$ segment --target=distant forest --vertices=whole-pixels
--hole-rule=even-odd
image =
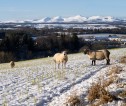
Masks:
[[[30,59],[43,57],[52,56],[57,52],[60,52],[67,49],[68,53],[73,53],[82,51],[83,48],[87,47],[92,49],[96,49],[111,48],[108,46],[109,44],[114,45],[111,47],[118,47],[116,46],[121,44],[118,42],[89,42],[85,41],[81,38],[78,38],[77,34],[90,34],[105,33],[122,34],[126,34],[126,28],[110,29],[76,29],[70,28],[66,30],[65,30],[62,28],[51,28],[53,29],[45,28],[40,29],[32,28],[19,28],[21,29],[5,30],[0,29],[0,58],[0,63],[7,62],[12,61],[10,60],[17,61]],[[65,33],[68,32],[67,34]]]

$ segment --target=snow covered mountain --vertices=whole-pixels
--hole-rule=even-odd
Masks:
[[[91,23],[106,22],[121,22],[119,21],[124,22],[125,22],[125,19],[113,18],[115,17],[107,16],[96,16],[86,17],[79,15],[75,15],[77,16],[65,17],[58,16],[54,17],[46,17],[39,19],[32,20],[28,20],[20,21],[18,20],[14,21],[16,20],[12,21],[5,21],[2,23],[83,23],[84,22]],[[1,21],[0,21],[1,23],[3,22]]]
[[[91,22],[111,22],[118,21],[120,20],[110,16],[103,16],[105,17],[101,16],[96,16],[86,17],[79,15],[75,16],[67,17],[56,16],[58,17],[47,18],[49,19],[44,21],[45,20],[44,19],[46,18],[41,19],[39,20],[38,18],[37,22],[50,23],[50,22],[53,23],[57,23],[55,22],[60,23],[76,23]],[[42,22],[41,20],[42,20],[43,20]]]
[[[91,16],[93,17],[89,17],[87,20],[87,21],[96,22],[112,22],[116,21],[116,19],[110,16],[104,16],[106,17],[98,16]]]
[[[87,18],[79,15],[76,16],[64,18],[64,22],[83,22],[87,21]]]

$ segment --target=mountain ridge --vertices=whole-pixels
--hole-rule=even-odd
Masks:
[[[20,20],[22,21],[18,20],[6,21],[0,21],[0,23],[76,23],[91,22],[95,22],[93,23],[102,22],[126,22],[126,19],[117,18],[110,16],[94,16],[86,17],[79,15],[75,15],[77,16],[63,17],[59,16],[51,17],[46,17],[38,19],[28,20]]]

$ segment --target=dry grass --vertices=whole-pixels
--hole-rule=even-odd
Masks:
[[[108,75],[108,77],[105,81],[102,76],[100,79],[99,77],[99,81],[101,81],[97,83],[93,83],[91,87],[89,88],[88,97],[87,95],[88,100],[91,104],[91,106],[99,106],[105,104],[109,102],[112,102],[113,100],[117,100],[117,97],[109,93],[105,88],[112,84],[117,82],[119,79],[117,75],[118,74],[122,71],[122,67],[118,66],[113,66],[115,67],[111,67],[107,75]]]
[[[124,88],[125,86],[125,84],[123,83],[117,83],[117,88]]]
[[[110,95],[101,95],[101,97],[92,104],[90,105],[93,106],[102,106],[104,104],[109,103],[107,102],[112,102],[113,101],[113,97]]]
[[[126,106],[126,103],[123,103],[122,106]]]
[[[121,96],[119,97],[126,98],[126,90],[122,92],[118,95]]]
[[[122,67],[118,66],[114,66],[112,67],[111,67],[108,73],[109,77],[111,75],[119,74],[122,70]]]
[[[79,97],[75,95],[71,95],[67,101],[66,104],[68,106],[68,105],[71,106],[79,106],[80,105],[80,101]]]
[[[98,106],[106,103],[111,102],[113,101],[115,97],[112,95],[106,90],[105,90],[104,86],[103,86],[99,83],[95,83],[97,84],[93,84],[89,90],[88,97],[87,95],[88,101],[93,103],[94,104],[90,106]]]
[[[108,80],[104,80],[102,83],[103,88],[104,87],[107,87],[115,81],[115,79],[112,75]]]
[[[104,104],[110,102],[112,102],[114,98],[112,95],[107,92],[105,93],[107,94],[101,95],[100,100],[100,104]]]
[[[101,87],[99,83],[95,83],[97,84],[94,84],[89,88],[88,95],[87,97],[89,102],[95,101],[94,100],[99,98],[100,96],[99,91],[100,87]]]
[[[122,56],[119,60],[120,63],[126,63],[126,56]]]

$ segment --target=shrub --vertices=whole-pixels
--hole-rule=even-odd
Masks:
[[[105,89],[100,83],[95,83],[97,84],[93,84],[89,90],[88,96],[87,97],[89,102],[93,102],[93,106],[98,106],[102,104],[109,103],[107,102],[112,102],[115,98],[116,97],[112,95],[106,90]]]
[[[100,96],[99,92],[98,94],[100,87],[101,87],[99,83],[95,83],[97,84],[94,84],[89,88],[88,95],[87,97],[89,102],[95,101],[94,100],[99,98]]]

